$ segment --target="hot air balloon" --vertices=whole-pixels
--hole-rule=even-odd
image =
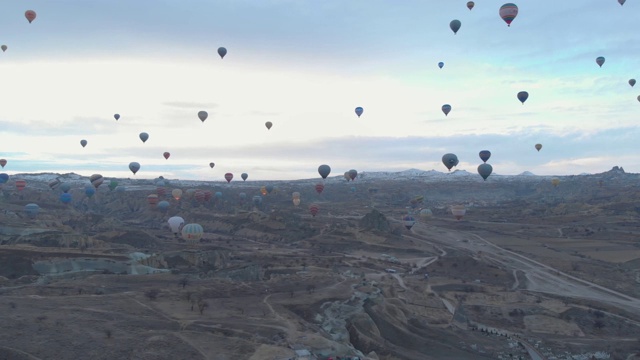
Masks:
[[[224,57],[227,53],[227,49],[224,47],[219,47],[217,50],[218,53],[222,60]]]
[[[432,216],[433,214],[431,210],[425,208],[420,211],[420,216],[424,218],[427,218]]]
[[[300,198],[300,196],[301,196],[299,192],[294,192],[293,191],[292,196],[293,199]]]
[[[441,70],[444,66],[444,62],[439,62],[438,65],[438,66]]]
[[[92,175],[91,175],[90,179],[89,179],[91,183],[95,188],[96,189],[103,183],[104,179],[102,175],[100,174],[94,174]]]
[[[626,1],[627,0],[618,0],[619,3],[622,7]]]
[[[258,195],[254,195],[256,196],[253,196],[252,201],[255,206],[260,206],[262,203],[262,197]]]
[[[294,205],[295,206],[297,206],[295,207],[299,206],[301,201],[300,198],[296,198],[292,199],[292,201]]]
[[[214,168],[215,164],[216,163],[210,162],[209,164],[210,168]]]
[[[173,198],[177,201],[179,201],[183,193],[184,192],[180,189],[173,189],[171,193]]]
[[[511,3],[506,3],[500,7],[499,12],[500,17],[506,22],[509,27],[511,23],[514,20],[518,13],[518,8],[515,4]]]
[[[309,206],[309,210],[312,216],[315,217],[319,211],[319,206],[316,204],[312,204]]]
[[[27,184],[25,180],[16,180],[15,183],[16,188],[18,191],[22,191],[26,187],[26,183]]]
[[[233,174],[229,172],[224,175],[225,180],[229,183],[230,183],[230,182],[233,178]]]
[[[164,200],[159,202],[158,201],[157,208],[163,211],[165,211],[170,207],[170,203],[168,201]]]
[[[351,180],[350,176],[349,171],[346,171],[343,176],[347,181],[347,182]]]
[[[160,198],[162,198],[166,196],[166,188],[162,186],[157,186],[156,191],[156,192]]]
[[[443,164],[448,168],[449,172],[451,168],[457,165],[459,161],[456,155],[451,153],[446,153],[448,154],[443,155],[442,160]]]
[[[323,192],[324,188],[324,184],[320,183],[318,183],[315,185],[315,189],[318,194],[321,194]]]
[[[269,194],[274,190],[274,186],[272,185],[266,185],[265,188],[268,194]]]
[[[482,163],[484,164],[480,164],[477,169],[478,172],[485,181],[487,181],[486,180],[492,172],[492,167],[490,164]]]
[[[244,181],[246,181],[248,177],[248,174],[247,173],[243,173],[242,172],[241,177],[243,180]]]
[[[269,131],[272,126],[273,125],[272,122],[268,121],[264,124]]]
[[[204,233],[203,227],[198,224],[192,223],[184,226],[181,231],[183,239],[188,243],[198,243],[201,238],[203,237]]]
[[[9,175],[5,173],[0,173],[0,184],[3,184],[7,182],[9,178]]]
[[[32,203],[25,205],[24,210],[28,217],[34,219],[38,214],[40,210],[40,208],[37,204],[33,203]]]
[[[359,117],[363,114],[363,108],[361,107],[356,107],[355,110],[356,115]]]
[[[129,164],[129,168],[133,173],[134,175],[138,172],[140,168],[140,164],[137,162],[132,162]]]
[[[37,16],[35,11],[31,10],[27,10],[25,13],[25,16],[29,23],[32,23],[33,19],[34,21],[36,17]]]
[[[451,211],[453,215],[457,220],[461,220],[462,218],[466,213],[466,207],[463,205],[453,205],[455,206],[451,206]]]
[[[88,143],[86,139],[85,141],[84,139],[80,141],[81,146],[84,148],[87,144]]]
[[[352,181],[357,177],[358,173],[355,169],[352,169],[348,171],[349,176]]]
[[[64,193],[68,193],[71,189],[71,185],[68,183],[62,183],[60,187],[60,188],[63,192]]]
[[[637,98],[637,99],[640,103],[640,94]]]
[[[7,45],[1,45],[0,48],[0,50],[1,48],[4,53],[7,49],[8,48]]]
[[[167,159],[170,157],[170,153],[168,152],[164,152],[163,155],[164,158]]]
[[[208,113],[205,111],[199,111],[198,114],[197,113],[199,119],[203,122],[208,118]]]
[[[108,186],[111,191],[115,190],[118,186],[118,182],[115,180],[111,180]]]
[[[441,109],[442,109],[442,110],[446,117],[447,116],[449,112],[450,112],[452,108],[451,105],[448,104],[444,104]]]
[[[118,121],[120,117],[120,114],[116,114],[118,113],[114,114],[114,117],[116,121]]]
[[[5,159],[0,159],[0,165],[3,169],[7,163],[7,160]]]
[[[634,79],[629,79],[629,81],[628,82],[631,87],[634,87],[635,83],[636,85],[636,80]]]
[[[486,163],[486,161],[488,161],[491,156],[491,152],[488,150],[483,150],[479,152],[479,156],[482,161]]]
[[[557,187],[560,182],[561,181],[557,178],[552,178],[551,182],[554,187]]]
[[[62,193],[59,198],[60,201],[65,204],[69,204],[72,200],[72,195],[69,193]]]
[[[147,201],[150,206],[154,206],[157,205],[158,201],[158,195],[156,194],[151,194],[147,196]]]
[[[244,203],[244,199],[245,200],[247,195],[245,194],[247,193],[242,192],[238,194],[240,199],[240,202],[243,203]]]
[[[87,185],[85,188],[85,195],[89,198],[91,198],[95,193],[96,191],[97,190],[90,185]]]
[[[596,58],[596,62],[601,68],[605,61],[605,58],[602,56],[600,56]]]
[[[535,149],[539,152],[541,150],[542,146],[542,144],[538,144],[540,143],[536,144],[535,145]]]
[[[517,95],[518,100],[521,101],[522,105],[527,100],[529,95],[528,92],[524,91],[519,91]]]
[[[178,216],[174,216],[170,218],[167,221],[171,230],[177,238],[178,233],[179,234],[183,227],[185,222],[183,218]]]
[[[461,26],[461,22],[459,20],[455,19],[450,22],[450,28],[454,33],[454,35],[457,34],[457,33]]]
[[[467,6],[469,10],[472,10],[474,7],[475,3],[473,1],[469,1],[468,3],[467,1]]]
[[[54,179],[49,182],[48,185],[49,186],[51,190],[53,190],[58,187],[61,183],[59,179]]]
[[[407,230],[411,230],[411,228],[415,225],[416,221],[414,217],[410,215],[405,215],[402,220],[403,222],[403,224]]]
[[[323,179],[326,179],[330,173],[331,171],[331,169],[329,165],[323,164],[318,167],[318,172]]]
[[[148,139],[149,137],[148,133],[144,132],[141,132],[139,135],[139,137],[144,144]]]

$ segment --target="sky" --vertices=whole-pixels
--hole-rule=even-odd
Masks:
[[[490,150],[494,173],[506,175],[529,171],[538,175],[564,175],[603,172],[620,165],[628,172],[640,173],[640,126],[640,84],[631,87],[627,80],[640,77],[640,48],[638,44],[640,1],[629,0],[621,7],[616,0],[551,1],[543,0],[516,2],[520,11],[509,28],[497,13],[504,1],[478,0],[470,12],[463,0],[92,0],[25,0],[0,2],[0,42],[8,47],[0,56],[0,157],[8,160],[4,173],[73,172],[87,176],[98,172],[106,177],[167,178],[224,181],[224,173],[249,173],[249,180],[286,180],[318,177],[317,166],[328,163],[334,176],[353,168],[365,172],[415,169],[447,171],[440,158],[446,153],[455,153],[461,161],[456,168],[476,173],[480,150]],[[456,35],[448,26],[453,18],[463,23]],[[132,160],[142,164],[135,177],[127,167]],[[38,14],[30,25],[23,14],[29,8]],[[528,91],[529,99],[522,105],[516,96],[519,91]],[[201,122],[196,114],[202,110],[209,112],[208,120]],[[216,52],[222,45],[229,51],[223,60]],[[453,109],[446,117],[440,107],[449,103]],[[598,55],[607,58],[602,68],[594,62]],[[359,119],[353,110],[360,105],[365,111]],[[150,135],[145,144],[138,137],[142,131]],[[544,146],[538,153],[533,146],[538,142]]]

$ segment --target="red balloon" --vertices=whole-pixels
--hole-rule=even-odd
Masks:
[[[22,191],[26,186],[26,181],[24,180],[16,180],[15,183],[15,185],[18,191]]]
[[[315,185],[315,189],[318,194],[321,194],[322,193],[324,189],[324,185],[321,183],[319,183]]]
[[[164,152],[163,155],[165,159],[168,159],[170,157],[170,153],[168,152]]]
[[[0,159],[0,165],[3,169],[6,164],[7,164],[7,160],[5,159]]]
[[[228,183],[230,183],[230,182],[233,178],[233,174],[231,173],[226,173],[224,176]]]
[[[147,198],[148,203],[150,206],[154,206],[157,205],[158,201],[158,195],[156,194],[149,194]]]
[[[28,10],[25,12],[25,16],[26,18],[29,22],[30,24],[36,17],[36,12],[32,10]]]
[[[316,204],[312,204],[309,206],[309,210],[312,216],[315,217],[319,211],[319,206]]]

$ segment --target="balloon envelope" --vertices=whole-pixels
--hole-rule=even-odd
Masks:
[[[25,16],[29,23],[32,23],[33,19],[34,21],[37,15],[35,11],[31,10],[27,10],[25,13]]]
[[[461,26],[461,22],[459,20],[455,19],[450,22],[450,29],[455,33],[453,34],[457,34],[457,33]]]
[[[521,101],[522,105],[527,100],[529,96],[528,92],[524,91],[519,91],[517,95],[518,100]]]
[[[439,68],[442,69],[444,65],[444,62],[439,62],[438,65]]]
[[[227,49],[224,47],[219,47],[217,50],[218,53],[221,58],[223,59],[224,57],[227,53]]]
[[[416,221],[414,217],[410,215],[405,215],[403,218],[403,224],[409,231],[415,225]]]
[[[142,141],[144,143],[148,140],[149,136],[148,133],[144,132],[143,132],[139,134],[139,137]]]
[[[625,0],[618,0],[618,1],[621,6],[625,4],[624,3],[627,1]]]
[[[451,105],[448,104],[444,104],[441,109],[442,109],[442,110],[446,117],[447,116],[449,112],[450,112],[452,108]]]
[[[468,1],[467,4],[468,9],[471,10],[472,10],[475,4],[473,1]]]
[[[359,118],[363,113],[363,108],[361,107],[356,107],[355,110],[355,112]]]
[[[179,201],[182,196],[183,192],[181,189],[173,189],[171,195],[172,193],[172,197],[177,201]]]
[[[323,164],[318,167],[318,172],[323,179],[326,179],[330,173],[331,171],[331,169],[329,165]]]
[[[538,151],[540,151],[542,147],[542,144],[541,144],[537,143],[539,144],[535,144],[535,149]]]
[[[451,206],[451,211],[454,217],[458,220],[462,219],[462,218],[466,213],[466,207],[463,205],[454,205],[456,206]]]
[[[59,199],[62,203],[67,204],[71,202],[72,200],[72,195],[68,193],[62,193],[59,198]]]
[[[40,208],[37,204],[32,203],[25,205],[25,208],[24,208],[27,215],[31,218],[35,218],[38,214],[40,210]]]
[[[6,183],[8,181],[9,177],[9,175],[5,173],[1,173],[0,176],[0,184]]]
[[[183,226],[185,222],[183,218],[178,216],[175,216],[168,219],[168,223],[170,228],[173,233],[177,235],[181,231]]]
[[[80,143],[83,148],[87,145],[88,141],[87,143],[87,140],[81,140]]]
[[[246,181],[248,177],[248,174],[247,173],[243,173],[242,172],[241,177],[243,180],[244,181]]]
[[[349,176],[352,181],[356,178],[358,173],[357,170],[353,169],[352,169],[348,171]]]
[[[230,182],[233,178],[233,174],[231,173],[226,173],[224,176],[225,179],[229,184]]]
[[[634,79],[630,79],[628,82],[631,87],[632,87],[636,84],[636,80]]]
[[[132,162],[129,164],[129,168],[133,173],[134,175],[138,172],[140,168],[140,164],[137,162]]]
[[[596,62],[601,68],[605,61],[605,58],[601,56],[600,56],[596,58]]]
[[[272,122],[268,121],[265,123],[265,127],[266,126],[269,131],[272,126],[273,125]]]
[[[97,189],[104,181],[104,179],[102,175],[100,174],[95,174],[91,175],[90,179],[89,179],[92,185]]]
[[[491,156],[491,152],[488,150],[483,150],[479,152],[479,156],[483,162],[484,162],[488,161]]]
[[[480,164],[477,169],[478,172],[485,181],[492,172],[492,167],[490,164],[482,163],[484,164]]]
[[[4,45],[0,46],[0,47],[4,53],[6,51],[8,47],[6,46],[8,45]]]
[[[183,227],[181,232],[183,239],[190,243],[196,243],[203,237],[204,231],[202,225],[191,223],[193,224],[188,224]]]
[[[119,114],[114,114],[114,117],[116,121],[119,120],[120,116]]]
[[[459,161],[456,155],[451,153],[446,153],[448,154],[443,155],[442,160],[443,164],[448,168],[449,172],[451,168],[457,165]]]
[[[7,164],[7,160],[5,159],[0,159],[0,165],[3,169],[6,164]]]
[[[514,20],[518,13],[518,8],[515,4],[511,3],[506,3],[500,7],[499,12],[500,17],[506,22],[509,27],[511,23]]]
[[[168,152],[164,152],[163,155],[165,159],[168,159],[170,157],[170,153]]]
[[[214,168],[215,164],[216,163],[210,162],[209,164],[210,168]]]
[[[198,114],[197,113],[199,119],[203,122],[208,118],[208,113],[205,111],[199,111]]]

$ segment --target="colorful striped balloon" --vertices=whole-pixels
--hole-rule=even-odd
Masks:
[[[514,19],[515,19],[518,13],[518,8],[515,4],[511,3],[506,3],[500,7],[499,14],[502,19],[506,22],[509,27],[511,23]]]

